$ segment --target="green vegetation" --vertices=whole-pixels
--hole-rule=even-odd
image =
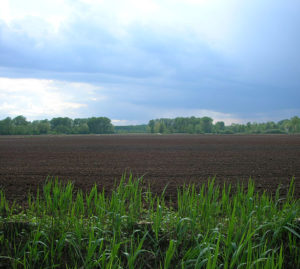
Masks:
[[[160,133],[164,134],[177,133],[204,134],[205,133],[228,134],[242,133],[251,134],[257,134],[264,133],[269,134],[300,133],[300,118],[296,116],[290,119],[282,120],[277,123],[273,122],[260,123],[234,124],[227,126],[221,121],[214,123],[212,118],[206,117],[199,118],[193,117],[178,117],[174,119],[163,118],[161,119],[150,120],[148,124],[121,126],[113,126],[110,119],[103,117],[81,118],[72,119],[65,117],[60,117],[49,120],[36,120],[31,122],[26,120],[25,116],[18,116],[12,119],[8,117],[0,121],[0,135],[28,135],[51,134],[95,134],[126,133]]]
[[[148,124],[148,128],[151,133],[187,133],[196,134],[209,133],[226,134],[245,133],[249,134],[272,133],[278,133],[276,134],[285,133],[300,133],[300,118],[296,116],[288,120],[288,119],[280,121],[277,123],[273,122],[261,123],[252,123],[248,122],[247,124],[232,124],[229,126],[225,126],[224,122],[220,121],[213,124],[213,119],[208,117],[197,118],[195,117],[186,117],[188,118],[179,117],[174,119],[162,118],[163,119],[150,120]]]
[[[123,134],[130,133],[148,133],[148,126],[145,124],[141,124],[143,125],[137,125],[119,126],[114,126],[114,129],[115,133],[121,133],[119,134],[125,133]]]
[[[274,198],[265,193],[257,194],[253,183],[250,179],[247,187],[237,186],[237,190],[233,191],[230,185],[218,186],[212,180],[198,188],[193,185],[178,188],[176,201],[169,201],[164,194],[156,195],[146,188],[141,179],[135,180],[130,177],[126,181],[124,176],[109,196],[95,186],[86,195],[80,191],[75,192],[72,183],[63,184],[57,180],[47,180],[42,191],[28,197],[28,207],[21,211],[15,203],[10,206],[6,200],[4,192],[0,191],[0,267],[21,268],[299,268],[300,264],[300,206],[299,201],[293,195],[295,186],[293,179],[286,195],[283,199],[278,188]]]
[[[44,120],[36,120],[31,122],[26,120],[25,116],[18,116],[13,119],[9,117],[5,119],[0,121],[0,135],[29,135],[52,134],[109,134],[115,132],[112,123],[111,125],[111,120],[105,117],[95,117],[83,119],[75,119],[73,120],[67,117],[60,117],[51,119],[50,121],[46,119]]]

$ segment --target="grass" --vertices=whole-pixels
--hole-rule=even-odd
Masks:
[[[172,207],[163,194],[155,195],[142,183],[142,179],[125,178],[125,175],[109,196],[105,195],[104,190],[98,191],[96,184],[89,193],[75,192],[73,183],[64,184],[57,180],[48,180],[41,191],[35,197],[29,195],[27,208],[20,212],[16,204],[9,205],[2,190],[0,193],[0,267],[13,268],[219,268],[300,268],[300,202],[293,196],[295,187],[293,179],[284,200],[279,194],[279,187],[274,198],[265,193],[259,194],[255,192],[254,182],[250,180],[247,187],[239,186],[233,192],[230,185],[217,186],[212,179],[198,189],[193,185],[178,188],[176,206]]]

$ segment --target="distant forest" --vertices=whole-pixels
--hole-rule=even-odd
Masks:
[[[148,124],[123,126],[113,126],[110,119],[106,117],[97,117],[72,119],[67,117],[59,117],[51,119],[29,121],[21,115],[14,118],[8,117],[0,121],[0,135],[30,135],[53,134],[111,134],[115,133],[119,134],[126,133],[158,133],[165,134],[178,133],[201,134],[237,134],[241,133],[250,134],[277,134],[300,133],[300,118],[296,116],[289,119],[282,120],[276,123],[272,121],[261,123],[249,122],[246,124],[233,124],[226,126],[222,120],[214,123],[212,118],[208,117],[196,118],[198,117],[178,117],[174,119],[165,118],[150,120]]]
[[[178,117],[174,119],[170,119],[166,118],[151,120],[149,121],[148,128],[151,133],[179,133],[202,134],[210,133],[221,134],[234,134],[238,133],[259,134],[267,133],[271,134],[290,133],[300,133],[300,118],[296,116],[294,118],[282,120],[276,123],[271,121],[264,123],[253,123],[249,122],[246,124],[238,124],[234,123],[228,126],[227,127],[223,121],[219,121],[214,124],[212,118],[208,117],[196,118],[198,117]]]

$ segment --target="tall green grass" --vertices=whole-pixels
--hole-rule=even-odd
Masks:
[[[87,193],[75,191],[72,183],[64,184],[57,180],[48,180],[41,191],[34,196],[29,195],[27,208],[20,212],[16,211],[16,205],[8,205],[4,192],[0,190],[0,267],[15,268],[250,268],[300,268],[300,202],[294,196],[294,180],[291,181],[289,189],[285,197],[279,196],[279,188],[273,198],[266,193],[260,194],[255,191],[254,182],[250,180],[247,187],[239,186],[233,192],[230,185],[219,186],[212,180],[198,188],[193,185],[178,188],[177,199],[173,208],[163,195],[152,194],[150,187],[145,187],[141,179],[128,178],[124,176],[109,196],[103,190],[99,191],[96,185]]]

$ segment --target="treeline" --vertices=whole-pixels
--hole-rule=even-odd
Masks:
[[[272,133],[276,134],[285,133],[300,133],[300,118],[296,116],[290,119],[282,120],[276,123],[272,121],[264,123],[253,123],[249,122],[246,124],[232,124],[227,127],[223,121],[213,122],[213,118],[207,117],[198,118],[196,117],[178,117],[174,119],[165,118],[150,120],[148,124],[123,126],[113,126],[110,119],[105,117],[78,118],[74,119],[66,117],[59,117],[48,120],[36,120],[31,122],[26,120],[24,116],[21,115],[13,118],[8,117],[0,121],[0,135],[29,135],[52,134],[100,134],[123,133],[160,133],[164,134],[179,133],[202,134],[208,133],[223,134],[227,134],[244,133],[255,134]]]
[[[114,128],[109,118],[103,117],[79,118],[73,120],[73,119],[66,117],[60,117],[54,118],[50,120],[36,120],[31,122],[26,120],[24,116],[20,115],[12,119],[13,118],[8,117],[0,121],[0,135],[29,135],[52,134],[107,134],[114,133]]]
[[[276,123],[272,121],[264,123],[253,123],[249,122],[246,124],[232,124],[226,127],[224,121],[219,121],[214,124],[212,118],[208,117],[196,118],[198,117],[178,117],[174,119],[164,118],[152,120],[149,121],[148,126],[149,132],[154,133],[181,133],[200,134],[209,133],[224,134],[247,133],[251,134],[276,133],[278,134],[283,133],[300,133],[300,118],[296,116],[294,118],[282,120]]]
[[[147,124],[140,124],[142,125],[137,125],[119,126],[114,126],[114,129],[115,133],[120,133],[118,134],[127,133],[147,133],[149,132]]]

